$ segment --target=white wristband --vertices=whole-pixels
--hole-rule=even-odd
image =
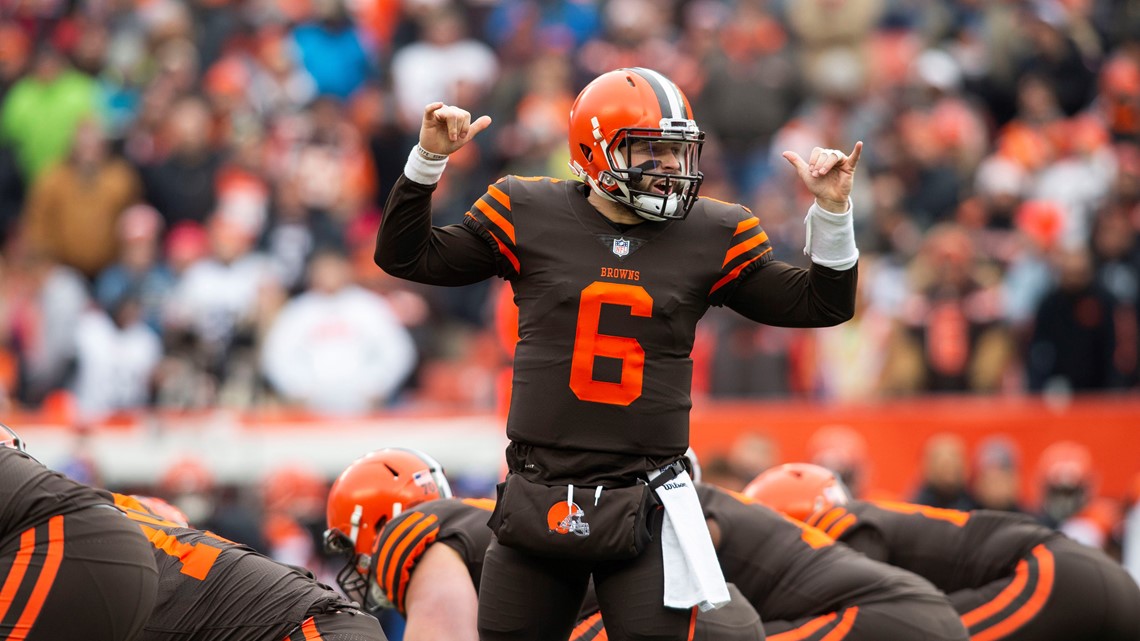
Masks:
[[[809,255],[813,263],[841,271],[852,268],[858,262],[859,252],[855,245],[852,204],[848,198],[847,212],[840,214],[829,212],[823,209],[816,202],[811,205],[805,218],[806,234],[805,255]]]
[[[447,155],[437,160],[429,159],[424,155],[431,152],[422,152],[420,147],[416,144],[410,153],[404,169],[404,174],[414,182],[425,185],[434,185],[440,180],[447,163]]]

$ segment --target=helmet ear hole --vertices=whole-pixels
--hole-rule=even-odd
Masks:
[[[593,161],[593,152],[590,146],[583,144],[579,144],[580,148],[582,152],[585,157],[586,161],[592,163]]]

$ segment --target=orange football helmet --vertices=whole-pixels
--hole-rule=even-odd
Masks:
[[[805,463],[790,463],[774,467],[756,476],[743,491],[745,495],[776,510],[804,522],[812,515],[849,502],[852,497],[840,478],[828,469],[817,465]]]
[[[323,536],[326,552],[349,556],[350,560],[337,576],[338,582],[347,595],[361,602],[371,564],[373,548],[380,529],[404,510],[424,502],[453,496],[441,464],[430,456],[417,450],[401,448],[387,448],[369,453],[350,464],[334,482],[329,492],[327,507],[327,529]]]
[[[642,217],[652,221],[683,219],[696,201],[703,176],[697,167],[705,135],[696,125],[688,99],[673,82],[660,73],[644,68],[624,68],[602,74],[583,89],[572,105],[569,123],[570,169],[599,195],[629,207]],[[637,143],[645,143],[640,153],[648,153],[650,159],[635,166],[630,165],[631,151]],[[661,169],[666,162],[673,165],[673,171]]]

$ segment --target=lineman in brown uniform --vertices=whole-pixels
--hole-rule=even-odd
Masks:
[[[929,582],[913,574],[867,558],[833,541],[816,529],[780,515],[746,497],[705,484],[698,484],[697,490],[717,548],[717,554],[727,580],[732,581],[760,615],[768,641],[876,641],[900,639],[919,641],[951,640],[964,641],[968,637],[950,603]],[[596,615],[579,624],[573,641],[599,641],[605,639],[589,626],[598,619]]]
[[[382,629],[374,618],[358,610],[340,595],[301,570],[278,563],[245,546],[225,539],[207,531],[197,530],[166,519],[134,497],[115,494],[116,503],[150,543],[148,552],[158,567],[157,605],[138,640],[149,641],[386,641]]]
[[[818,490],[832,475],[828,470],[804,464],[789,464],[760,474],[745,493],[776,508],[787,506],[833,538],[869,556],[921,575],[947,594],[974,641],[1135,641],[1140,638],[1140,589],[1121,567],[1099,551],[1081,545],[1021,514],[983,510],[965,512],[897,502],[858,501],[845,497],[822,498]],[[807,514],[793,506],[806,504],[814,505]]]
[[[149,545],[133,524],[114,508],[111,494],[79,483],[49,469],[24,452],[17,436],[6,427],[0,424],[0,640],[60,641],[71,638],[98,641],[130,641],[137,639],[154,605],[158,576]]]
[[[835,544],[820,532],[783,517],[742,497],[702,484],[698,488],[727,579],[739,585],[731,587],[733,603],[721,609],[698,614],[693,634],[695,639],[743,640],[768,638],[837,641],[894,639],[964,640],[967,636],[950,604],[928,582],[909,573],[873,561]],[[407,618],[406,641],[435,638],[444,633],[450,640],[469,641],[476,638],[475,612],[485,553],[493,535],[485,524],[494,504],[490,500],[444,499],[415,504],[384,524],[374,546],[368,580],[378,588],[367,590],[367,608],[394,607]],[[582,616],[570,639],[577,641],[607,639],[595,602],[588,594]],[[390,502],[415,500],[407,495],[388,493],[371,503],[362,501],[362,522],[377,522],[373,515],[391,512]]]
[[[374,259],[390,275],[433,285],[463,285],[498,276],[511,283],[519,310],[519,333],[507,427],[509,472],[533,486],[626,489],[683,460],[688,441],[693,342],[697,322],[711,306],[727,306],[754,321],[780,326],[825,326],[843,322],[853,314],[857,255],[850,226],[849,195],[861,145],[850,155],[817,147],[807,161],[790,152],[785,154],[817,201],[808,214],[814,225],[810,270],[776,261],[759,220],[745,207],[697,197],[702,177],[696,166],[703,137],[679,88],[659,73],[640,68],[604,73],[581,92],[570,114],[570,152],[574,166],[586,182],[506,177],[495,184],[472,206],[462,224],[432,228],[430,199],[450,155],[491,123],[456,107],[436,103],[426,106],[419,142],[388,198]],[[483,641],[566,638],[592,576],[612,636],[685,639],[692,630],[693,612],[664,607],[660,511],[650,511],[651,542],[635,557],[614,561],[559,559],[545,549],[528,552],[492,541],[485,562],[479,626]],[[586,521],[590,519],[589,506],[579,506]]]
[[[437,624],[453,640],[476,639],[475,611],[486,550],[493,537],[486,523],[495,503],[485,499],[442,499],[420,504],[387,523],[377,539],[375,559],[375,582],[380,590],[370,592],[369,607],[394,607],[408,619],[405,641],[418,641],[436,638],[439,633],[424,627]],[[697,615],[692,639],[710,641],[763,641],[764,636],[759,617],[739,592],[730,586],[733,601],[725,607]],[[589,629],[594,636],[577,636],[577,629],[572,639],[598,638],[597,634],[606,634],[595,616],[578,628]],[[433,550],[432,570],[420,565],[429,550]],[[441,547],[447,547],[446,560],[437,560]],[[591,590],[586,602],[596,604]],[[588,614],[596,611],[596,606],[587,608]],[[415,586],[409,599],[409,585]]]

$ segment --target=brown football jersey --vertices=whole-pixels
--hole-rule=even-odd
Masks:
[[[808,522],[836,538],[870,557],[910,571],[922,576],[946,593],[983,585],[1010,573],[1021,559],[1035,546],[1060,535],[1023,514],[985,510],[966,512],[898,502],[878,501],[856,501],[813,516]]]
[[[484,556],[492,537],[487,521],[494,506],[494,501],[487,499],[441,499],[423,503],[403,512],[384,526],[375,544],[374,560],[376,582],[388,601],[401,613],[405,612],[404,597],[414,569],[430,545],[440,543],[449,546],[458,553],[466,565],[477,591],[479,587]]]
[[[691,352],[699,319],[711,305],[725,305],[758,322],[789,326],[821,326],[845,321],[853,306],[857,270],[836,271],[816,265],[803,270],[772,259],[772,248],[758,218],[741,206],[701,197],[685,220],[615,226],[588,202],[589,188],[580,182],[510,176],[496,183],[469,209],[462,226],[430,227],[431,187],[401,177],[391,192],[378,238],[376,260],[391,274],[429,284],[460,285],[497,275],[510,281],[520,315],[507,434],[512,441],[541,447],[662,457],[679,455],[687,448],[692,370]]]
[[[765,621],[793,620],[859,606],[905,599],[936,599],[941,597],[928,582],[908,572],[869,559],[842,545],[837,545],[821,531],[783,516],[741,495],[699,483],[696,488],[707,519],[715,521],[720,534],[717,555],[726,579],[736,585]]]
[[[322,603],[348,603],[333,590],[298,570],[272,560],[243,545],[225,539],[210,532],[183,527],[152,512],[132,497],[115,494],[115,502],[139,527],[154,547],[154,554],[159,573],[159,585],[155,610],[138,640],[143,641],[183,641],[189,639],[207,639],[219,641],[260,641],[282,638],[303,621],[312,607]]]
[[[55,515],[66,514],[95,505],[111,505],[113,501],[109,493],[84,485],[46,467],[27,454],[11,448],[0,447],[0,544]]]

